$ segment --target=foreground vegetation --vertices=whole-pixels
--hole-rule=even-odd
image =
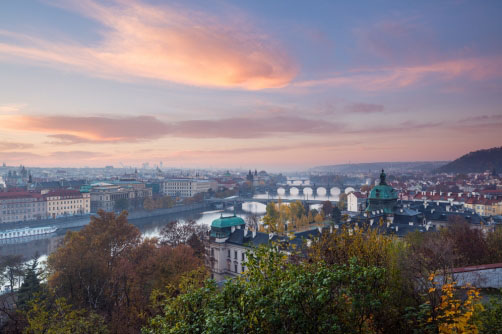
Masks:
[[[7,303],[0,304],[0,315],[5,321],[1,332],[9,333],[290,333],[502,333],[502,297],[495,291],[491,299],[482,301],[480,291],[470,287],[459,287],[447,274],[449,268],[474,264],[502,262],[502,229],[487,233],[471,229],[462,221],[453,221],[450,228],[434,233],[412,233],[404,239],[379,234],[375,231],[357,227],[325,235],[302,248],[294,249],[288,241],[256,249],[248,254],[247,271],[239,278],[230,280],[221,286],[210,280],[204,265],[203,229],[191,223],[173,222],[167,225],[160,239],[143,239],[137,229],[127,222],[127,214],[101,213],[79,232],[69,232],[59,248],[49,257],[45,270],[40,271],[35,260],[25,268],[14,266],[13,258],[1,257],[6,280],[22,273],[25,281],[16,296],[16,308],[9,308]],[[306,214],[299,207],[292,209],[297,218]]]

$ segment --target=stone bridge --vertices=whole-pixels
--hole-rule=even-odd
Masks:
[[[354,188],[350,187],[342,188],[327,184],[326,185],[312,184],[304,184],[300,185],[290,184],[279,184],[275,186],[270,186],[257,189],[266,192],[271,196],[280,195],[278,196],[286,195],[290,195],[294,196],[299,195],[308,197],[308,199],[312,198],[314,199],[318,196],[323,196],[336,197],[344,191],[354,191]]]
[[[232,206],[236,205],[238,206],[242,206],[242,203],[249,202],[254,202],[261,203],[265,205],[271,202],[277,203],[278,199],[270,198],[251,198],[236,196],[226,198],[218,199],[213,198],[204,200],[207,202],[214,208],[220,205],[224,207]],[[326,200],[307,199],[309,200],[300,200],[304,205],[321,204]],[[280,199],[284,203],[288,203],[296,201],[300,199]],[[335,201],[330,201],[333,203],[338,203]]]

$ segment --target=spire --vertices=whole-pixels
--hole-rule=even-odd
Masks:
[[[384,169],[382,169],[382,171],[380,175],[380,185],[387,185],[386,182],[386,174],[384,173]]]

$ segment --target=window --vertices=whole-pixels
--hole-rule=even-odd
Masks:
[[[243,251],[241,254],[241,259],[243,263],[245,260],[245,254]]]
[[[231,252],[232,251],[228,250],[228,255],[229,259],[231,256]]]
[[[237,251],[234,251],[234,259],[237,259],[238,256],[237,253],[238,255]]]
[[[234,272],[237,273],[238,269],[238,265],[236,264],[234,264]]]

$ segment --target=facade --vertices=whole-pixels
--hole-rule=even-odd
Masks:
[[[91,185],[90,193],[91,203],[91,212],[96,212],[101,209],[107,211],[115,211],[117,200],[125,200],[130,208],[141,208],[145,198],[152,197],[152,188],[148,187],[143,183],[137,181],[127,180],[119,180],[121,181],[102,182],[98,182]]]
[[[26,192],[0,192],[0,223],[6,223],[23,221],[43,219],[47,218],[47,207],[45,201],[41,194]]]
[[[216,182],[211,182],[210,180],[190,179],[168,179],[163,182],[162,188],[162,194],[173,197],[192,197],[199,193],[207,192],[212,189],[216,188]]]
[[[237,276],[246,270],[247,253],[253,250],[254,247],[272,242],[279,243],[286,240],[292,244],[295,244],[298,249],[302,246],[303,241],[316,237],[321,233],[320,229],[315,229],[294,234],[295,238],[291,240],[287,237],[278,236],[272,233],[270,234],[249,230],[246,225],[243,219],[235,215],[227,217],[221,217],[213,221],[211,225],[211,229],[207,246],[208,263],[207,264],[210,268],[212,278],[218,281]]]
[[[63,189],[61,190],[57,190],[51,191],[43,195],[46,201],[47,211],[48,217],[55,218],[63,216],[80,215],[90,213],[90,193],[82,193],[76,190]]]
[[[347,197],[347,210],[351,212],[358,212],[362,211],[367,208],[366,207],[367,197],[366,195],[361,193],[362,192],[351,192]]]

